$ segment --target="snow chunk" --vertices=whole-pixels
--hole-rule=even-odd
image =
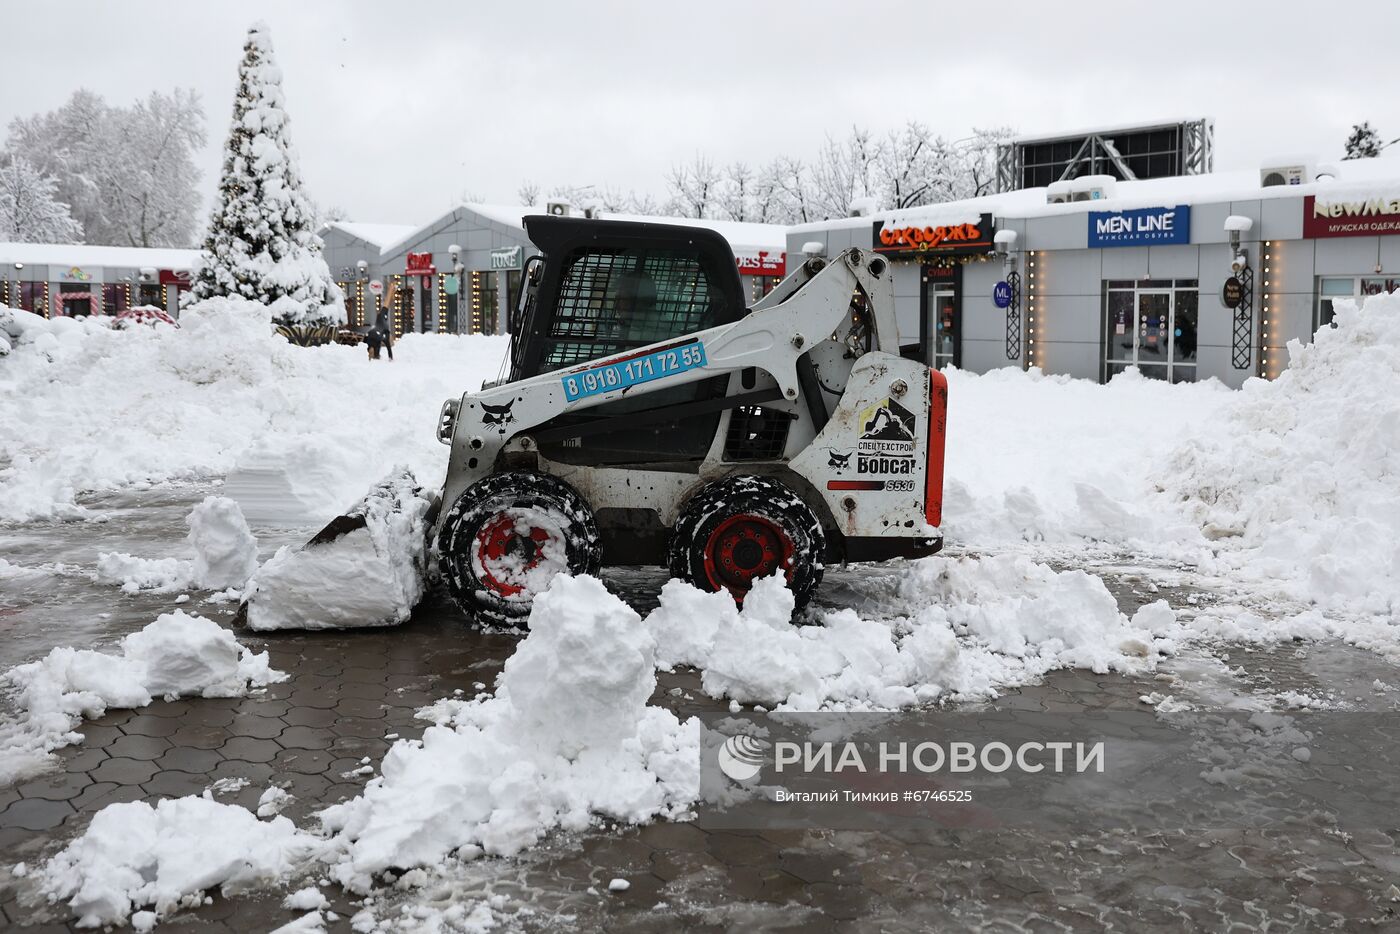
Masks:
[[[231,588],[242,588],[257,568],[257,543],[237,503],[225,497],[209,496],[194,508],[186,519],[189,529],[188,540],[195,552],[191,576],[194,586],[215,591]]]
[[[50,751],[82,740],[74,731],[81,719],[101,716],[108,708],[141,708],[157,697],[175,698],[181,696],[242,697],[250,686],[260,686],[286,679],[286,675],[270,668],[267,653],[253,653],[237,641],[233,634],[213,621],[177,610],[163,615],[143,629],[121,640],[118,655],[63,647],[53,649],[44,659],[11,668],[0,677],[0,681],[13,695],[23,714],[19,722],[7,726],[0,740],[0,782],[12,781],[16,775],[32,772],[46,762]]]
[[[161,593],[171,593],[185,588],[191,583],[192,565],[190,561],[173,557],[157,559],[142,558],[123,553],[101,552],[99,556],[96,574],[97,582],[120,586],[123,592],[132,594],[142,591]]]
[[[287,909],[301,911],[308,911],[328,908],[330,903],[323,893],[314,887],[309,886],[291,893],[283,899],[282,906]]]
[[[411,471],[400,466],[348,513],[349,521],[336,520],[304,547],[282,547],[247,583],[247,623],[253,630],[339,628],[392,625],[405,622],[422,596],[426,569],[426,517],[432,501],[420,490]]]
[[[209,798],[192,796],[160,800],[153,806],[143,802],[114,803],[98,811],[84,833],[46,863],[41,871],[41,889],[53,900],[67,900],[80,927],[122,923],[134,909],[150,906],[157,918],[202,901],[204,891],[217,887],[226,894],[288,875],[318,853],[323,843],[280,817],[264,823],[244,808],[216,802]]]
[[[645,704],[655,687],[654,644],[637,615],[593,578],[558,576],[533,604],[528,634],[505,665],[495,697],[442,701],[432,709],[439,724],[426,730],[420,743],[398,740],[383,761],[381,776],[370,781],[361,797],[321,812],[322,821],[346,853],[332,875],[350,888],[363,891],[375,873],[389,867],[431,866],[456,849],[514,855],[554,827],[581,831],[599,815],[632,822],[685,813],[699,792],[699,723]]]
[[[264,818],[275,816],[293,800],[293,796],[283,788],[276,786],[269,786],[260,796],[257,806],[257,817]]]

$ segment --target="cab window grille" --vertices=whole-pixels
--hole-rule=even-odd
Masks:
[[[568,263],[561,278],[556,309],[550,322],[541,372],[548,371],[677,337],[712,327],[716,317],[710,281],[695,254],[671,250],[645,249],[591,249],[577,252]]]
[[[776,460],[782,457],[786,445],[789,428],[794,418],[793,414],[760,406],[741,406],[733,409],[725,444],[725,459],[731,461]]]

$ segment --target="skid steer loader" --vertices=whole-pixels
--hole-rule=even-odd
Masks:
[[[523,224],[541,254],[530,258],[510,314],[509,378],[443,404],[437,436],[452,449],[434,533],[439,567],[454,598],[467,612],[497,621],[523,623],[533,599],[557,573],[597,573],[601,565],[653,565],[708,591],[728,590],[740,602],[755,579],[782,572],[802,607],[820,584],[824,563],[922,556],[939,550],[947,389],[943,375],[898,353],[891,271],[884,257],[855,248],[830,261],[811,257],[757,303],[747,306],[731,248],[719,233],[702,228],[552,216],[529,216]]]

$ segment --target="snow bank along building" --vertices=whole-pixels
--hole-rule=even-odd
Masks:
[[[1055,177],[1055,182],[964,201],[801,225],[788,231],[787,252],[798,263],[805,254],[833,257],[849,246],[879,251],[893,261],[901,342],[905,355],[977,372],[1012,366],[1103,381],[1135,365],[1145,377],[1184,382],[1214,377],[1235,388],[1251,376],[1275,377],[1287,364],[1286,343],[1307,340],[1332,319],[1332,302],[1400,289],[1400,159],[1370,159],[1320,166],[1305,160],[1283,160],[1245,171],[1122,180],[1123,173],[1086,175],[1064,181],[1023,160],[1028,178]],[[1120,154],[1111,140],[1100,171]]]
[[[480,204],[461,204],[422,227],[341,222],[328,223],[318,232],[325,244],[324,256],[346,297],[349,326],[360,327],[373,322],[378,306],[393,295],[392,323],[396,336],[405,332],[504,333],[504,316],[500,313],[517,290],[526,260],[537,251],[524,232],[522,218],[528,215],[582,213],[566,202],[550,202],[542,207],[499,206]],[[597,214],[608,219],[691,225],[717,230],[729,241],[751,301],[767,293],[785,274],[786,227],[712,220]]]
[[[135,305],[154,305],[177,317],[179,293],[189,288],[191,271],[199,254],[197,250],[0,242],[0,303],[47,316],[113,315]]]

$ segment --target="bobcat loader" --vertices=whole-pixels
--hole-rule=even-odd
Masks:
[[[755,579],[782,572],[802,607],[818,588],[825,563],[924,556],[940,549],[947,384],[941,373],[899,355],[890,267],[878,254],[851,248],[829,262],[811,257],[752,307],[746,303],[731,247],[719,233],[700,228],[551,216],[529,216],[524,227],[541,254],[529,260],[510,317],[509,378],[443,404],[437,437],[452,450],[432,535],[440,569],[454,599],[469,613],[496,621],[524,623],[535,597],[557,573],[597,573],[601,565],[662,565],[673,575],[709,591],[727,590],[740,602]]]

